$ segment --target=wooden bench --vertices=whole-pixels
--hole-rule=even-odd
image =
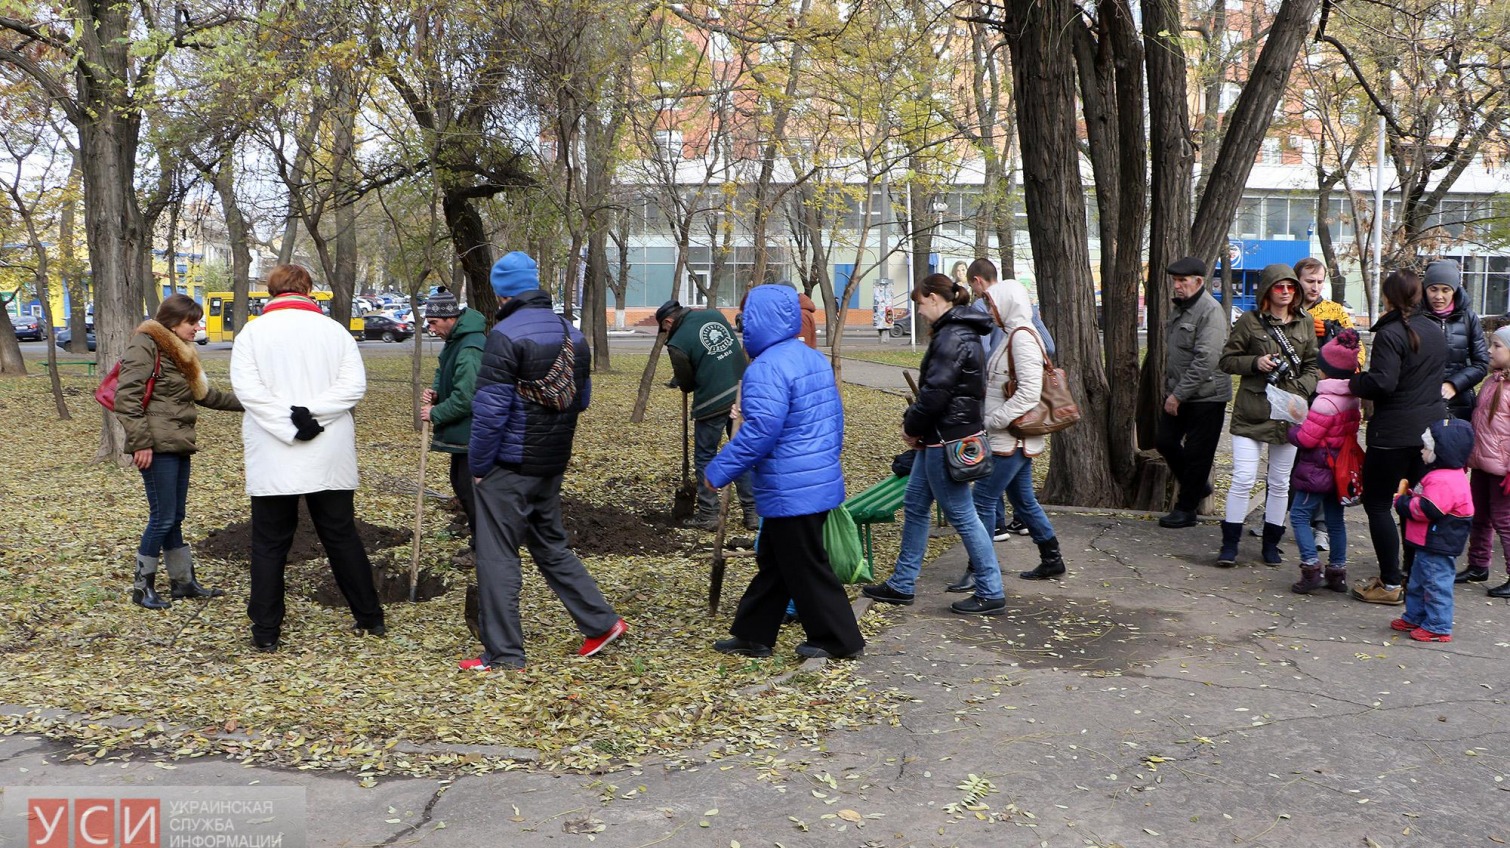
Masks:
[[[872,526],[877,523],[895,523],[897,510],[902,506],[909,478],[892,475],[847,500],[844,505],[860,530],[866,559],[874,569]]]
[[[58,367],[67,366],[85,366],[87,376],[95,376],[96,372],[96,360],[68,360],[60,359],[55,362]],[[45,370],[49,365],[48,361],[43,360],[41,364]]]

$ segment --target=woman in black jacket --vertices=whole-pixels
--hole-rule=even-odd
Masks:
[[[1489,365],[1487,340],[1478,315],[1468,304],[1466,294],[1461,287],[1461,271],[1454,260],[1438,260],[1427,265],[1424,274],[1425,297],[1428,314],[1440,327],[1447,344],[1447,358],[1441,390],[1449,412],[1455,417],[1471,421],[1475,402],[1475,388],[1488,374]]]
[[[969,308],[970,290],[939,273],[926,277],[911,294],[920,315],[932,322],[930,343],[922,359],[917,400],[904,412],[903,441],[918,452],[904,497],[904,523],[901,547],[891,579],[862,588],[865,595],[882,602],[905,605],[913,604],[916,580],[927,548],[931,506],[936,499],[948,521],[958,532],[975,567],[975,595],[950,605],[953,611],[962,614],[1002,615],[1006,609],[999,567],[991,537],[974,507],[970,483],[954,481],[946,468],[945,443],[984,432],[984,400],[986,388],[986,359],[981,337],[991,332],[991,318]]]
[[[1395,605],[1403,603],[1400,539],[1392,505],[1401,479],[1413,486],[1424,473],[1422,434],[1432,421],[1447,417],[1441,382],[1447,360],[1447,343],[1435,320],[1427,315],[1423,302],[1421,278],[1411,270],[1397,270],[1382,281],[1382,294],[1389,309],[1374,325],[1369,369],[1350,379],[1352,393],[1375,404],[1367,429],[1367,448],[1363,471],[1363,504],[1380,570],[1379,576],[1352,586],[1350,596],[1365,602]]]

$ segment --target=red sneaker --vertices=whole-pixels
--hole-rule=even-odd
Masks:
[[[620,617],[609,630],[600,636],[586,639],[578,650],[578,655],[583,657],[595,655],[610,643],[628,632],[628,624]]]
[[[1453,641],[1451,634],[1445,634],[1435,633],[1418,627],[1411,631],[1409,635],[1413,640],[1423,642],[1440,642],[1445,643]]]
[[[1397,618],[1390,622],[1390,626],[1393,630],[1408,633],[1418,628],[1418,625],[1410,622],[1403,618]]]
[[[463,671],[470,671],[487,672],[492,670],[491,666],[485,663],[481,657],[475,657],[460,661],[458,664],[458,670]]]

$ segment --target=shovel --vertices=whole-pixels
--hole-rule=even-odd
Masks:
[[[672,512],[672,520],[679,522],[691,517],[695,512],[697,500],[697,486],[690,476],[689,455],[690,451],[689,444],[689,394],[683,392],[683,419],[682,423],[683,447],[681,482],[675,496]]]
[[[427,420],[422,423],[421,436],[421,449],[418,473],[415,518],[412,543],[412,553],[409,580],[409,599],[411,603],[417,601],[417,583],[419,570],[420,548],[425,492],[425,474],[428,454],[430,448],[431,422]]]

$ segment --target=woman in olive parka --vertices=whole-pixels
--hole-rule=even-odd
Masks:
[[[1267,449],[1267,490],[1264,517],[1262,557],[1266,565],[1275,566],[1282,562],[1279,546],[1284,530],[1291,472],[1297,450],[1287,439],[1290,422],[1273,418],[1267,391],[1271,385],[1305,400],[1316,389],[1318,350],[1313,321],[1300,305],[1297,279],[1291,267],[1283,263],[1266,266],[1261,275],[1257,307],[1239,317],[1232,328],[1218,364],[1222,370],[1241,378],[1233,403],[1229,429],[1233,444],[1233,470],[1222,526],[1222,547],[1216,564],[1222,568],[1235,565],[1244,520],[1255,483],[1261,454]]]

